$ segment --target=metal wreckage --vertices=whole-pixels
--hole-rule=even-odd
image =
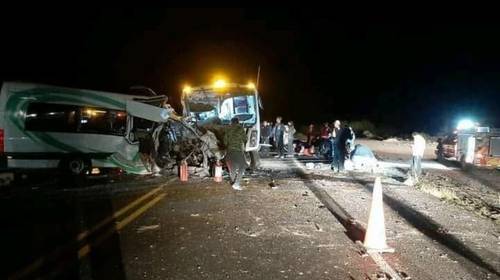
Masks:
[[[259,99],[258,92],[252,84],[247,85],[229,84],[219,81],[213,85],[194,88],[186,87],[182,94],[183,111],[179,116],[167,102],[167,96],[157,96],[152,90],[142,87],[131,88],[130,94],[124,94],[28,83],[4,82],[0,92],[0,107],[3,112],[0,116],[0,166],[9,171],[10,180],[15,174],[37,169],[56,169],[73,176],[90,175],[98,176],[116,169],[132,174],[148,174],[146,164],[152,160],[166,172],[173,169],[178,163],[185,161],[189,165],[207,169],[215,162],[222,159],[221,139],[225,126],[229,125],[232,118],[236,117],[244,127],[248,136],[245,147],[250,165],[256,167],[259,159],[258,155],[260,131],[259,121]],[[149,154],[153,150],[154,160]],[[145,142],[147,149],[142,149]]]
[[[247,134],[247,141],[245,145],[245,153],[249,167],[256,168],[259,164],[260,126],[259,113],[260,103],[258,93],[253,85],[225,84],[217,83],[213,85],[193,88],[189,87],[183,88],[182,101],[183,114],[179,116],[167,102],[167,97],[161,96],[149,99],[147,103],[155,102],[168,111],[169,116],[166,121],[146,123],[145,127],[138,126],[136,130],[138,134],[150,133],[154,141],[155,157],[156,164],[166,172],[174,171],[179,162],[184,161],[190,166],[196,166],[208,171],[211,166],[222,159],[224,154],[222,142],[224,127],[230,124],[231,119],[235,117],[239,119]]]

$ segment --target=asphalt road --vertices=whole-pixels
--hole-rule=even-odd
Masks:
[[[248,175],[243,191],[233,191],[227,182],[217,183],[210,179],[192,178],[185,184],[174,178],[133,178],[123,181],[80,188],[29,187],[3,194],[0,200],[3,250],[2,273],[9,279],[276,279],[379,279],[390,278],[383,272],[392,269],[400,279],[499,279],[494,273],[498,268],[497,263],[485,268],[464,259],[465,269],[461,264],[462,260],[439,263],[439,269],[433,267],[431,259],[423,260],[419,243],[411,247],[400,248],[395,240],[399,238],[388,229],[388,237],[397,254],[373,256],[367,255],[354,241],[364,234],[363,229],[350,228],[343,217],[360,217],[358,210],[369,208],[369,199],[365,199],[366,194],[356,196],[363,199],[345,200],[357,191],[366,192],[365,186],[354,181],[347,188],[345,178],[327,177],[310,177],[301,170],[296,161],[268,159],[263,161],[263,170]],[[453,250],[437,243],[424,234],[411,236],[412,240],[422,237],[427,250],[454,254]],[[415,232],[417,222],[403,221],[405,232]],[[398,216],[398,212],[388,208],[389,216]],[[320,185],[326,178],[328,183],[327,187]],[[477,269],[466,269],[476,265]]]

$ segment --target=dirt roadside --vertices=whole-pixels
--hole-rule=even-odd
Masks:
[[[478,215],[493,220],[496,224],[500,224],[500,171],[496,170],[473,168],[467,171],[460,170],[455,162],[447,162],[443,166],[436,162],[434,153],[435,147],[435,143],[428,143],[425,153],[424,161],[440,168],[424,168],[422,180],[416,186],[417,189],[434,196],[446,202],[463,208]],[[392,161],[408,163],[410,159],[410,147],[411,143],[408,141],[392,141],[360,140],[359,143],[367,146],[372,149],[379,159],[386,161]],[[405,172],[404,167],[397,170],[393,170],[393,177],[405,177]],[[386,172],[387,175],[392,172]]]
[[[386,232],[389,245],[396,249],[396,253],[384,255],[387,261],[398,271],[403,271],[414,279],[500,279],[500,257],[498,249],[500,244],[500,231],[498,226],[490,220],[476,215],[464,209],[442,201],[413,187],[409,187],[396,182],[391,177],[383,177]],[[375,176],[371,174],[353,172],[339,175],[332,173],[326,165],[324,169],[308,170],[315,183],[319,185],[360,223],[366,226],[371,200],[371,192]]]

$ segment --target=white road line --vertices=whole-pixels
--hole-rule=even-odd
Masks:
[[[385,273],[391,277],[391,279],[398,280],[402,280],[398,273],[387,263],[380,253],[372,252],[368,252],[368,254],[381,270]],[[293,161],[296,166],[304,172],[304,174],[308,174],[305,170],[301,163],[296,159],[294,157]],[[362,245],[361,241],[357,241],[355,245]],[[329,196],[334,202],[336,200],[333,200],[325,191],[325,195]],[[322,187],[318,185],[318,189]],[[366,229],[362,228],[364,229],[366,233]],[[345,209],[341,209],[344,210],[345,212]],[[313,184],[315,184],[314,181]]]

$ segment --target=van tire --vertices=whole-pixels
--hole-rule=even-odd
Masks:
[[[75,176],[85,175],[88,170],[89,172],[90,168],[90,160],[87,159],[83,157],[78,156],[74,157],[71,157],[60,161],[60,169],[65,173]]]

